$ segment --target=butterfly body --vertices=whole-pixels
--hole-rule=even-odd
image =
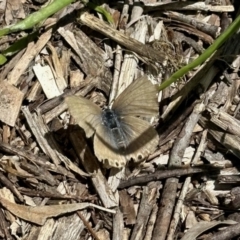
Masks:
[[[112,135],[112,140],[118,150],[124,151],[124,148],[125,150],[127,146],[126,144],[126,140],[124,136],[124,133],[121,126],[121,120],[119,115],[112,110],[108,108],[102,111],[102,123],[111,133],[108,134]]]
[[[95,156],[107,167],[113,167],[120,168],[125,166],[127,162],[131,159],[136,162],[140,162],[156,149],[159,139],[158,134],[148,121],[145,120],[157,115],[158,113],[157,88],[148,81],[146,76],[143,76],[132,83],[116,98],[111,108],[109,107],[102,111],[99,107],[86,98],[75,96],[68,96],[65,100],[69,108],[70,113],[75,119],[78,125],[83,128],[88,138],[94,136],[93,141]]]

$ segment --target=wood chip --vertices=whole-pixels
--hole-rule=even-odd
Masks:
[[[5,123],[11,126],[14,126],[20,110],[22,103],[24,95],[22,92],[15,87],[8,83],[4,81],[0,82],[0,112],[1,112],[0,116],[0,120]]]

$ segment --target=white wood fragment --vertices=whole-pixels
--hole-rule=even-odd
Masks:
[[[189,165],[190,164],[192,159],[195,152],[195,148],[194,148],[190,146],[186,148],[184,154],[182,161],[185,165]]]
[[[159,157],[155,158],[151,161],[150,162],[151,164],[155,163],[157,165],[167,165],[169,160],[169,154],[162,155],[162,153]]]
[[[79,70],[71,71],[70,72],[70,84],[71,88],[78,87],[80,84],[84,79],[84,74],[78,69]]]
[[[37,77],[37,78],[41,85],[45,94],[48,99],[58,96],[64,92],[60,90],[57,85],[50,67],[48,65],[44,66],[41,66],[41,64],[36,64],[33,68],[34,71]]]
[[[119,79],[119,85],[118,89],[117,96],[128,86],[129,86],[132,81],[136,78],[136,73],[138,61],[137,57],[133,54],[132,53],[130,54],[125,54]],[[144,20],[142,21],[137,23],[136,26],[135,30],[130,36],[135,39],[143,43],[145,42],[145,39],[147,31],[147,27],[146,20]]]

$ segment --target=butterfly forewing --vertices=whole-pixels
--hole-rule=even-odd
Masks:
[[[137,79],[126,88],[117,98],[113,104],[112,109],[122,116],[135,116],[150,117],[154,116],[158,114],[157,89],[147,78],[147,76],[144,76]]]
[[[69,96],[65,98],[65,102],[67,103],[70,113],[74,118],[77,124],[82,128],[83,128],[88,138],[92,136],[95,131],[97,126],[102,123],[101,122],[101,109],[96,105],[89,100],[79,96]]]

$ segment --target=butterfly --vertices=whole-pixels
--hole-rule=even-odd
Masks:
[[[148,119],[158,114],[157,89],[147,78],[147,76],[144,76],[137,79],[126,88],[115,100],[112,105],[102,110],[101,108],[84,97],[74,96],[69,96],[65,98],[70,113],[74,118],[76,122],[85,132],[87,139],[94,135],[93,140],[94,152],[99,161],[103,162],[105,167],[110,168],[110,167],[121,168],[125,166],[131,159],[136,162],[141,162],[150,154],[155,150],[158,144],[159,137],[157,132],[146,119]]]

